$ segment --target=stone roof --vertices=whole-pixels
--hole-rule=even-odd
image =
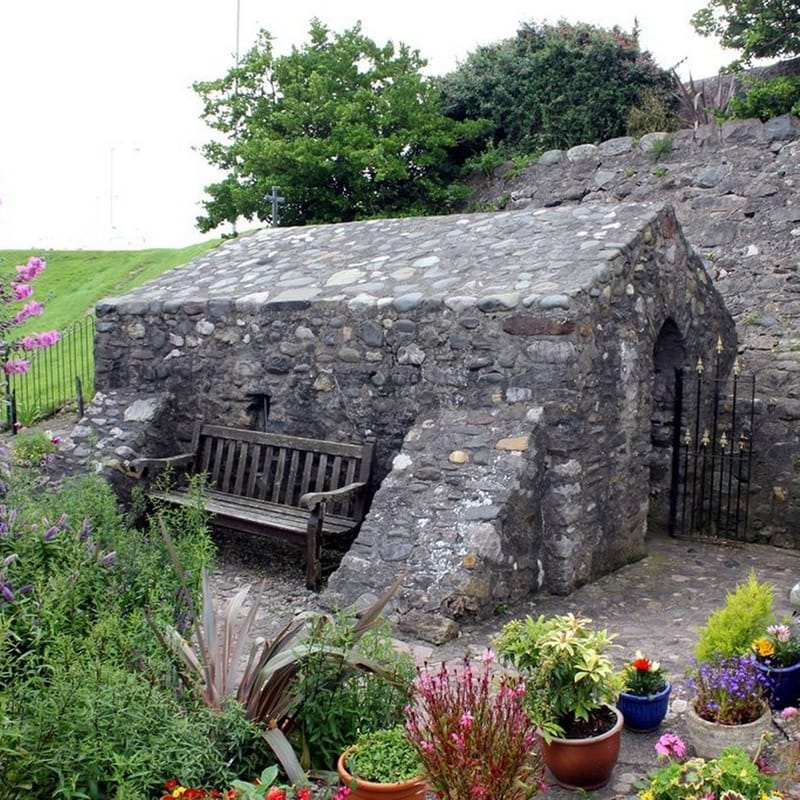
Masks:
[[[240,309],[274,303],[334,301],[367,308],[391,304],[398,310],[412,308],[425,299],[435,298],[454,308],[474,303],[486,310],[524,306],[554,307],[588,287],[655,216],[659,208],[645,204],[557,208],[416,218],[386,219],[295,228],[267,229],[231,240],[122,297],[103,301],[121,313],[175,311],[187,302],[231,301]]]

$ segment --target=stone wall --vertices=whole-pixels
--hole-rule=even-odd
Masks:
[[[125,297],[106,300],[97,307],[96,361],[98,397],[79,436],[83,450],[94,436],[96,453],[123,470],[126,454],[157,455],[183,450],[197,418],[245,427],[266,426],[300,435],[359,441],[368,434],[378,441],[374,502],[357,540],[328,585],[327,602],[342,605],[364,592],[380,591],[403,568],[410,574],[396,606],[408,625],[449,624],[466,615],[480,615],[539,588],[562,593],[643,554],[648,505],[656,354],[665,326],[678,332],[681,353],[709,355],[720,337],[735,347],[734,326],[699,259],[689,249],[671,209],[633,204],[508,212],[265,231],[229,243]],[[149,422],[129,410],[136,397],[162,416]]]
[[[637,142],[628,137],[547,153],[519,175],[509,166],[499,171],[493,180],[476,188],[475,201],[484,205],[515,210],[563,206],[587,207],[605,203],[636,202],[670,203],[691,246],[699,254],[736,323],[741,368],[756,375],[755,447],[749,537],[768,544],[795,548],[800,547],[800,256],[800,119],[788,115],[763,123],[757,120],[739,120],[668,134],[650,134]],[[653,143],[664,138],[669,144],[654,155]]]

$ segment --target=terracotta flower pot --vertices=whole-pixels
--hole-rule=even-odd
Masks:
[[[602,787],[609,781],[619,754],[624,717],[615,707],[609,706],[616,716],[616,722],[610,730],[596,736],[579,739],[553,738],[549,743],[542,740],[541,744],[545,765],[559,785],[566,788],[592,790]]]
[[[375,783],[359,779],[349,773],[345,765],[350,748],[340,755],[337,764],[337,770],[342,784],[350,788],[349,798],[353,800],[424,800],[428,787],[426,780],[422,777],[394,783]]]
[[[738,725],[725,725],[705,720],[698,715],[690,703],[686,713],[686,721],[688,737],[698,757],[709,759],[718,758],[725,747],[737,745],[752,755],[758,747],[763,733],[770,730],[772,723],[772,714],[767,706],[759,719],[749,723]]]

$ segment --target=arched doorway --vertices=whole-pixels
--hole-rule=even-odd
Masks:
[[[675,321],[668,317],[661,327],[653,348],[653,382],[651,420],[650,493],[651,498],[649,520],[649,529],[666,530],[669,517],[669,495],[671,479],[671,469],[675,430],[674,413],[676,378],[676,371],[686,365],[686,351],[684,338]]]

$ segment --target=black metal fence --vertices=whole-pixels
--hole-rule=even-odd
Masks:
[[[742,375],[736,361],[730,380],[720,377],[719,350],[712,375],[708,375],[701,359],[691,375],[686,376],[683,370],[676,370],[673,461],[670,501],[670,534],[675,535],[700,534],[743,541],[747,534],[751,470],[753,453],[753,421],[755,393],[755,377]]]
[[[74,407],[80,417],[83,412],[84,397],[91,399],[94,393],[94,346],[95,316],[88,316],[83,320],[75,323],[61,333],[59,341],[47,348],[13,356],[30,360],[30,371],[19,375],[7,375],[5,387],[7,402],[5,423],[13,430],[17,421],[28,424],[67,408]]]

